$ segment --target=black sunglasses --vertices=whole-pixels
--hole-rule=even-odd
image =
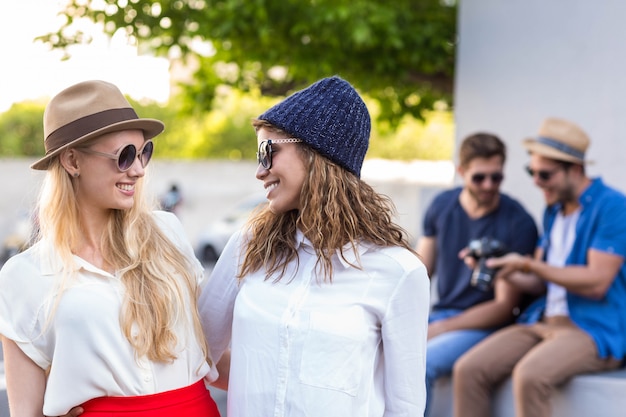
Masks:
[[[534,178],[536,176],[539,180],[544,181],[549,181],[551,178],[560,168],[556,168],[552,170],[536,170],[538,171],[533,170],[530,166],[526,166],[525,169],[528,174],[532,177]]]
[[[257,155],[256,153],[258,163],[266,169],[270,169],[272,165],[272,154],[274,151],[272,148],[272,144],[287,143],[297,143],[302,141],[300,139],[292,138],[286,138],[284,139],[271,139],[263,141],[259,144]]]
[[[476,173],[471,176],[471,180],[474,184],[479,185],[483,183],[488,176],[491,179],[492,183],[497,184],[501,183],[504,177],[505,176],[501,173],[498,172],[489,174],[481,173]]]
[[[86,153],[105,157],[117,161],[117,167],[119,171],[124,172],[128,171],[132,166],[137,157],[140,161],[141,165],[145,168],[148,164],[152,156],[154,147],[152,140],[148,140],[144,144],[141,149],[138,150],[132,143],[120,148],[117,153],[113,154],[96,151],[89,148],[80,148],[79,150]]]

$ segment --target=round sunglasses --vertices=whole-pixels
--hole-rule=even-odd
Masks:
[[[82,152],[108,158],[116,161],[118,170],[122,172],[128,171],[132,166],[137,157],[140,161],[141,165],[145,168],[148,164],[152,156],[154,147],[152,140],[148,140],[144,144],[141,149],[138,150],[133,144],[129,144],[119,149],[117,153],[113,154],[98,151],[88,148],[79,148],[78,150]]]
[[[272,144],[287,143],[297,143],[302,141],[296,138],[286,138],[284,139],[269,139],[261,142],[259,145],[258,151],[256,155],[258,163],[266,169],[270,169],[272,165],[272,154],[274,151],[272,148]]]

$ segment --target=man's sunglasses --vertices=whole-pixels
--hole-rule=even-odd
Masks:
[[[266,169],[270,169],[272,165],[272,153],[274,152],[272,148],[272,144],[289,143],[297,143],[302,141],[300,139],[292,138],[286,138],[284,139],[271,139],[263,141],[259,144],[257,155],[256,153],[258,163]]]
[[[138,150],[133,144],[129,144],[121,148],[117,153],[113,154],[96,151],[89,148],[79,148],[78,150],[85,153],[101,156],[117,161],[117,167],[119,171],[124,172],[128,171],[132,166],[137,157],[140,161],[141,165],[145,168],[148,164],[152,156],[154,147],[152,140],[148,140],[144,144],[141,149]]]
[[[474,184],[479,185],[483,183],[488,176],[490,178],[492,183],[497,184],[501,183],[504,177],[505,176],[501,173],[497,172],[495,173],[488,174],[482,173],[476,173],[471,176],[471,180]]]
[[[528,174],[532,177],[534,178],[535,176],[540,180],[546,182],[544,181],[549,181],[551,178],[560,168],[556,168],[552,170],[536,170],[538,171],[533,170],[530,166],[526,166],[525,169]]]

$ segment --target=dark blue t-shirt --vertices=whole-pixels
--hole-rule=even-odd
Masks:
[[[424,236],[436,238],[436,251],[435,273],[437,277],[437,291],[439,299],[434,308],[466,309],[477,304],[494,298],[493,290],[483,291],[472,286],[470,282],[472,271],[458,256],[459,251],[466,247],[471,240],[487,237],[496,239],[503,243],[510,252],[516,252],[524,255],[534,253],[538,238],[537,228],[533,219],[520,203],[501,192],[498,208],[482,217],[475,219],[470,218],[460,204],[459,198],[462,188],[458,187],[438,194],[429,207],[424,217],[423,232]]]

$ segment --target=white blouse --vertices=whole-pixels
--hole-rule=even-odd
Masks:
[[[213,358],[218,359],[231,342],[232,327],[232,351],[228,395],[228,417],[262,416],[267,417],[360,417],[397,416],[412,417],[423,415],[425,402],[425,362],[428,312],[429,308],[429,281],[425,267],[415,255],[400,247],[382,248],[364,243],[357,246],[362,270],[351,266],[337,255],[333,259],[333,283],[324,282],[315,272],[316,258],[310,243],[299,233],[299,265],[291,261],[282,280],[274,283],[275,275],[266,280],[262,270],[245,277],[240,286],[236,277],[242,248],[242,235],[237,234],[232,238],[219,259],[200,297],[200,311]],[[347,260],[353,263],[356,259],[353,251],[347,250]]]
[[[0,272],[0,333],[12,340],[41,368],[50,370],[45,393],[43,413],[47,415],[64,415],[73,407],[93,398],[104,396],[121,396],[146,395],[185,387],[205,377],[207,382],[213,381],[218,374],[207,363],[190,327],[180,323],[175,331],[178,338],[177,357],[172,363],[155,363],[144,357],[135,359],[135,352],[122,332],[120,325],[121,303],[125,289],[117,277],[92,265],[75,255],[77,277],[64,292],[50,322],[49,314],[54,305],[53,294],[59,275],[60,260],[50,245],[40,242],[26,251],[9,259]],[[204,277],[202,266],[196,259],[179,220],[171,213],[155,212],[155,218],[164,232],[193,263],[199,281]],[[41,253],[52,254],[42,258]]]

